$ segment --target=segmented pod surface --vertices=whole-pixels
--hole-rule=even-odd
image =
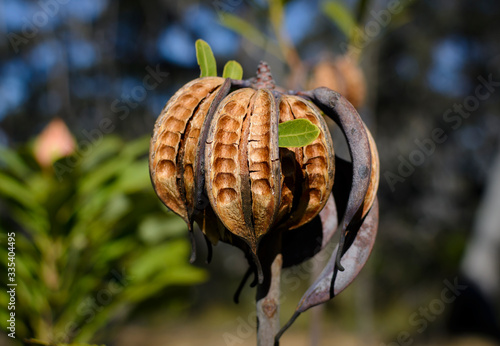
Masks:
[[[323,208],[327,201],[334,182],[335,164],[333,142],[327,126],[318,108],[311,103],[297,96],[283,95],[279,103],[280,122],[303,118],[307,119],[320,128],[320,134],[313,142],[306,146],[292,149],[286,148],[280,148],[283,179],[282,196],[279,214],[282,225],[285,229],[295,229],[312,220]]]
[[[188,212],[188,206],[194,204],[193,197],[193,163],[195,159],[199,133],[207,110],[216,94],[224,79],[216,77],[206,77],[193,80],[185,85],[174,94],[162,111],[156,122],[150,146],[149,168],[152,182],[157,194],[165,205],[189,223]]]
[[[249,88],[243,88],[230,94],[222,101],[215,114],[208,134],[206,150],[206,179],[207,193],[214,210],[229,231],[245,240],[253,251],[256,252],[258,241],[271,227],[279,206],[280,190],[280,171],[278,147],[277,114],[274,98],[271,92],[265,89],[256,90]]]

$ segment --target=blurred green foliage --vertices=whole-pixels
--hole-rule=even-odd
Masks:
[[[189,264],[189,245],[185,236],[187,229],[183,221],[165,208],[155,195],[150,182],[147,159],[149,138],[141,138],[128,143],[117,137],[107,136],[84,152],[80,149],[72,157],[59,159],[52,167],[42,168],[38,165],[29,147],[16,151],[0,147],[0,231],[2,243],[0,250],[0,276],[7,279],[7,233],[15,232],[16,333],[18,339],[31,337],[50,342],[91,342],[99,330],[108,324],[124,318],[133,307],[158,294],[168,286],[198,284],[207,278],[206,272]],[[10,299],[5,289],[0,294],[0,304],[5,307]],[[3,331],[9,311],[0,309]]]
[[[322,4],[322,10],[328,17],[332,22],[336,24],[341,31],[347,38],[351,38],[352,34],[354,30],[357,25],[356,21],[354,17],[342,2],[338,1],[327,1]]]
[[[53,346],[106,346],[104,345],[95,345],[97,344],[92,345],[80,343],[62,344],[51,344],[41,341],[34,339],[30,339],[23,341],[28,345],[34,345]]]

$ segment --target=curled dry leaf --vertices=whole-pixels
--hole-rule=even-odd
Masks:
[[[279,345],[279,340],[281,336],[301,313],[315,306],[326,302],[344,290],[356,278],[368,259],[374,244],[378,228],[378,203],[376,198],[372,207],[364,219],[361,225],[358,225],[357,235],[345,252],[344,259],[346,270],[342,272],[338,270],[336,259],[339,247],[334,250],[326,266],[321,273],[318,278],[303,296],[293,315],[276,336],[275,341],[275,345]]]
[[[344,269],[340,262],[343,253],[342,249],[350,224],[360,220],[362,216],[362,207],[369,188],[369,185],[372,180],[372,157],[370,147],[370,141],[364,125],[361,119],[352,105],[340,94],[327,88],[321,87],[308,92],[302,92],[298,95],[303,95],[310,98],[314,103],[318,105],[323,112],[337,123],[344,134],[348,143],[349,150],[352,160],[352,182],[345,212],[342,221],[339,226],[342,232],[340,242],[340,250],[337,257],[337,265],[340,271]]]

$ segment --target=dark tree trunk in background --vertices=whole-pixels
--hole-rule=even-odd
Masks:
[[[500,178],[500,149],[492,167],[483,198],[478,208],[476,215],[471,237],[468,243],[461,265],[462,277],[459,283],[468,286],[454,303],[451,314],[450,323],[450,331],[455,334],[477,334],[493,338],[500,342],[500,327],[498,317],[498,304],[500,302]],[[495,302],[497,307],[495,312]]]

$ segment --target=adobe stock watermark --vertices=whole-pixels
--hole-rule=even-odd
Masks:
[[[121,272],[113,269],[111,271],[112,279],[108,282],[106,286],[99,290],[94,296],[85,298],[78,306],[76,314],[78,316],[71,322],[69,322],[65,325],[64,330],[54,337],[57,343],[65,343],[69,342],[77,335],[84,325],[93,321],[97,314],[107,306],[112,303],[114,297],[123,291],[125,287],[129,285],[131,279],[122,268]]]
[[[131,109],[137,108],[139,104],[145,100],[149,92],[157,88],[170,74],[160,70],[159,64],[154,68],[148,65],[145,69],[147,73],[142,80],[142,84],[133,87],[128,93],[122,94],[120,98],[113,101],[110,107],[112,113],[116,114],[118,119],[122,121],[129,117]],[[72,155],[55,163],[54,168],[57,179],[61,182],[65,173],[71,173],[81,159],[91,154],[95,147],[102,142],[104,135],[109,134],[116,129],[116,125],[110,117],[104,117],[99,123],[97,128],[89,130],[83,129],[81,133],[85,139],[79,140],[76,152]]]
[[[8,40],[15,53],[19,53],[19,46],[27,44],[29,41],[37,36],[41,28],[47,25],[51,19],[58,15],[61,6],[66,4],[71,0],[41,0],[37,2],[38,10],[34,14],[29,17],[23,17],[24,24],[22,25],[20,34],[12,32],[7,33]]]
[[[433,129],[428,137],[421,139],[415,139],[414,142],[416,148],[410,152],[407,156],[398,155],[399,164],[396,173],[389,171],[384,172],[384,177],[391,191],[394,192],[398,183],[402,183],[414,173],[417,167],[421,166],[430,157],[435,153],[437,146],[445,142],[448,138],[447,131],[440,127],[437,127]],[[445,123],[450,124],[450,129],[448,132],[455,131],[461,127],[465,119],[469,118],[473,113],[479,109],[481,102],[488,99],[500,85],[500,81],[493,80],[493,75],[489,74],[487,78],[480,76],[477,78],[479,82],[476,86],[472,95],[465,97],[461,103],[456,103],[451,107],[445,110],[442,115],[442,118]]]
[[[399,14],[403,10],[415,0],[389,0],[386,8],[378,11],[372,10],[370,12],[371,19],[367,21],[363,28],[355,27],[354,32],[350,35],[355,39],[348,44],[344,42],[339,45],[342,52],[353,51],[358,53],[382,33],[383,29],[387,28],[393,19],[394,15]]]
[[[409,315],[408,320],[408,324],[412,327],[416,327],[419,334],[424,332],[428,328],[429,324],[437,319],[445,310],[446,306],[450,304],[468,288],[468,286],[459,284],[456,276],[452,282],[447,279],[443,281],[445,287],[442,289],[439,297],[430,301],[428,304],[419,307],[418,310]],[[405,330],[400,332],[397,336],[396,340],[387,344],[381,342],[380,346],[409,346],[413,344],[414,340],[409,332]]]

